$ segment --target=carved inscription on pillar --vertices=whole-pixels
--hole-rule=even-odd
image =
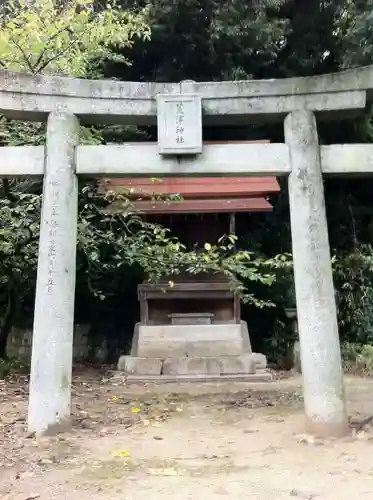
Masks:
[[[201,96],[194,94],[159,94],[157,97],[157,115],[159,152],[163,155],[175,155],[198,154],[202,152],[202,117]]]
[[[55,279],[56,275],[57,260],[57,241],[59,225],[59,213],[58,206],[60,194],[60,184],[57,180],[50,183],[51,189],[51,209],[50,218],[48,222],[48,267],[47,290],[49,294],[53,293],[53,290],[56,285]]]

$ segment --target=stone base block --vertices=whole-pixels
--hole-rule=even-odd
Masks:
[[[266,369],[267,367],[267,359],[265,355],[261,353],[251,353],[251,356],[257,370],[260,369]]]
[[[134,343],[131,353],[141,357],[147,357],[162,358],[231,356],[245,354],[251,352],[249,337],[246,323],[236,324],[185,325],[138,325],[135,330]]]
[[[128,374],[139,375],[161,375],[162,371],[163,360],[158,358],[150,358],[127,356],[121,356],[118,361],[117,368],[119,371],[123,371]]]
[[[255,373],[256,369],[254,361],[251,355],[211,357],[191,357],[169,358],[164,360],[162,372],[163,375],[211,375],[234,374],[251,374]]]
[[[253,374],[266,368],[266,357],[258,353],[253,353],[234,356],[226,356],[190,357],[184,356],[177,358],[157,358],[126,356],[121,356],[118,362],[117,369],[127,374],[134,375],[163,375],[167,376],[190,375],[208,375]]]
[[[211,375],[141,375],[128,375],[123,378],[123,374],[117,374],[113,376],[114,380],[129,384],[136,384],[151,383],[158,384],[171,383],[179,384],[202,383],[210,383],[215,384],[239,382],[248,383],[265,383],[273,381],[274,377],[272,373],[266,370],[261,370],[253,374],[233,374]]]
[[[293,350],[293,367],[295,371],[296,372],[301,374],[302,372],[301,364],[300,351],[300,345],[299,341],[295,341],[294,343]]]

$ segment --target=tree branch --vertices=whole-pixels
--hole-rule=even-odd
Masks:
[[[70,35],[74,33],[67,27],[62,27],[64,28],[60,28],[52,37],[51,36],[47,42],[45,42],[45,46],[44,48],[41,52],[35,64],[35,68],[38,68],[38,66],[42,61],[44,56],[47,51],[47,47],[49,43],[56,39],[59,35],[65,31],[67,31]],[[46,67],[42,65],[40,70],[36,70],[36,72],[41,71]],[[46,63],[48,64],[51,62],[49,61]]]
[[[35,72],[30,61],[22,47],[19,44],[14,38],[9,30],[8,32],[11,39],[11,40],[21,53],[23,57],[25,62],[26,62],[27,66],[32,73],[35,74]]]
[[[66,48],[54,56],[49,59],[46,60],[37,70],[38,73],[42,72],[50,63],[62,56],[78,41],[77,37],[76,39],[72,40]]]

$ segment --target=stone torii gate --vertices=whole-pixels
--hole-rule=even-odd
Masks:
[[[298,314],[307,430],[313,433],[338,436],[348,432],[336,310],[324,199],[322,174],[367,174],[373,172],[373,144],[319,146],[316,120],[343,119],[362,111],[373,96],[373,66],[336,74],[279,80],[194,83],[190,81],[169,84],[79,80],[60,77],[36,76],[0,71],[0,112],[9,118],[47,121],[46,147],[0,147],[0,176],[44,176],[44,182],[34,323],[28,423],[29,430],[39,433],[49,432],[69,420],[70,413],[77,219],[77,176],[192,176],[207,175],[288,176],[297,310]],[[284,119],[285,144],[202,144],[202,123],[213,125],[262,123]],[[99,146],[79,146],[79,120],[83,123],[113,123],[144,125],[158,124],[158,144],[131,144]]]

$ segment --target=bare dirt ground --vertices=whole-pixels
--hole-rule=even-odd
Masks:
[[[303,435],[302,403],[299,377],[249,387],[243,383],[147,386],[129,386],[107,379],[100,373],[86,370],[75,374],[73,389],[73,429],[59,437],[38,439],[27,435],[25,428],[27,404],[27,381],[19,378],[0,382],[0,500],[120,500],[163,500],[174,498],[181,500],[217,500],[223,498],[259,500],[310,499],[338,500],[373,499],[373,432],[370,428],[342,440],[320,440]],[[350,414],[364,416],[373,413],[373,380],[350,377],[346,379]]]

